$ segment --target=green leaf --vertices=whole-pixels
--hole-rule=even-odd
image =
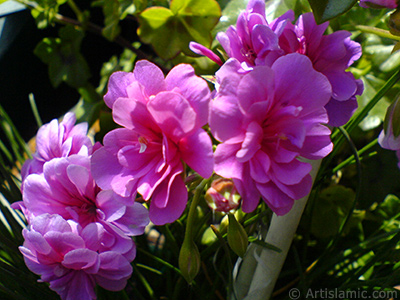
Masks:
[[[48,65],[49,77],[53,86],[56,87],[63,81],[72,87],[76,88],[85,87],[90,76],[89,68],[84,58],[80,53],[80,45],[84,35],[82,31],[71,26],[67,26],[60,29],[59,34],[60,38],[45,38],[38,44],[34,50],[34,52],[44,63]]]
[[[335,185],[329,187],[322,191],[319,199],[315,202],[313,211],[312,220],[311,231],[316,237],[325,238],[336,235],[344,219],[345,219],[351,208],[354,200],[355,194],[353,190],[340,185]]]
[[[220,18],[221,12],[219,5],[215,0],[173,0],[170,5],[170,9],[163,7],[151,7],[142,12],[139,17],[140,26],[138,30],[139,36],[143,42],[151,44],[158,55],[165,60],[172,59],[182,51],[187,55],[194,55],[188,47],[190,41],[195,41],[204,45],[210,45],[212,40],[211,31]]]
[[[338,16],[344,13],[352,7],[357,1],[355,0],[308,0],[312,9],[317,23],[321,24],[322,23]]]
[[[386,112],[387,108],[389,105],[387,97],[383,97],[369,112],[367,116],[363,120],[360,124],[360,126],[364,131],[369,130],[375,128],[381,124],[384,119]],[[364,91],[362,95],[358,97],[359,110],[360,109],[364,108],[384,83],[381,79],[377,78],[369,74],[361,78],[364,84]]]
[[[105,17],[104,24],[105,25],[102,31],[103,36],[111,41],[115,39],[120,33],[120,29],[119,22],[124,19],[130,14],[132,15],[143,9],[146,5],[147,1],[143,0],[99,0],[92,3],[92,6],[98,7],[101,6],[103,7],[103,13]]]
[[[39,0],[35,1],[35,5],[36,4],[34,8],[32,8],[31,13],[35,20],[38,27],[38,28],[42,29],[48,27],[49,25],[53,25],[53,21],[58,12],[59,8],[59,6],[67,2],[67,0]]]
[[[238,15],[243,11],[245,10],[248,2],[247,0],[232,0],[227,3],[227,5],[223,8],[222,12],[222,16],[219,22],[215,27],[213,31],[213,35],[215,35],[219,32],[224,31],[231,25],[235,25],[237,20]]]
[[[107,38],[107,39],[111,41],[117,36],[120,34],[119,19],[120,21],[119,6],[119,1],[117,0],[105,0],[104,2],[103,11],[105,15],[105,26],[102,31],[103,36]]]

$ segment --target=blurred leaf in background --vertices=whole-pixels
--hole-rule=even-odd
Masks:
[[[195,41],[208,47],[210,46],[212,40],[211,31],[218,22],[221,15],[221,10],[218,4],[215,0],[173,0],[170,4],[170,8],[160,7],[151,7],[143,11],[139,16],[140,27],[138,31],[139,36],[144,43],[151,44],[158,55],[166,61],[175,57],[182,51],[187,55],[194,55],[188,46],[190,41]]]

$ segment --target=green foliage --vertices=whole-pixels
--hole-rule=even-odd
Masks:
[[[317,238],[328,238],[336,235],[346,217],[350,211],[355,198],[355,194],[353,190],[340,185],[333,185],[323,190],[320,195],[313,208],[314,213],[312,219],[311,231]]]
[[[71,26],[64,26],[59,31],[59,38],[44,38],[37,46],[33,52],[48,66],[50,80],[54,87],[57,87],[60,83],[64,81],[72,87],[77,88],[85,86],[90,76],[90,70],[84,58],[80,53],[80,48],[81,42],[84,36],[84,32]]]
[[[172,59],[182,51],[187,55],[192,54],[188,46],[192,40],[204,45],[210,45],[212,37],[210,33],[212,29],[217,23],[221,15],[220,7],[215,0],[173,0],[170,5],[170,8],[160,7],[151,7],[142,12],[139,17],[140,25],[138,33],[143,42],[151,44],[158,55],[162,58],[166,60]]]
[[[36,4],[34,7],[31,11],[31,13],[35,20],[38,27],[42,29],[54,24],[54,20],[58,12],[60,4],[61,5],[68,1],[66,0],[40,0],[36,1],[37,6]]]
[[[120,29],[119,22],[127,17],[127,15],[132,15],[136,13],[141,11],[146,5],[146,0],[98,0],[94,2],[93,1],[92,6],[103,6],[103,13],[105,17],[104,24],[105,22],[105,27],[101,30],[104,37],[111,41],[115,39],[120,33]]]
[[[352,7],[357,1],[355,0],[308,0],[314,13],[317,23],[322,23],[338,16],[344,13]]]

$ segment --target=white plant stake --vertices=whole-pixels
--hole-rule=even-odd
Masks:
[[[266,300],[270,299],[272,292],[285,260],[309,196],[307,196],[295,201],[294,205],[290,212],[283,216],[278,216],[274,213],[271,221],[270,226],[265,238],[265,242],[277,247],[283,251],[279,252],[262,247],[260,252],[255,250],[254,247],[250,246],[247,254],[243,260],[239,259],[235,267],[235,271],[240,263],[240,270],[236,277],[234,284],[236,295],[232,295],[231,300]],[[314,182],[322,160],[304,160],[312,164],[312,169],[310,173]],[[244,290],[248,289],[247,295]]]

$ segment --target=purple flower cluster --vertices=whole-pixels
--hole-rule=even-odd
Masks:
[[[311,62],[307,57],[296,53],[284,56],[276,60],[272,66],[256,66],[250,73],[240,73],[241,66],[237,60],[231,59],[216,73],[219,89],[211,109],[210,126],[213,135],[220,143],[215,152],[215,172],[222,177],[232,178],[242,198],[242,208],[244,212],[251,212],[256,208],[261,197],[276,214],[282,215],[288,212],[296,199],[300,199],[309,193],[312,184],[310,174],[311,168],[310,164],[298,160],[299,156],[310,159],[320,159],[330,153],[332,146],[330,139],[330,130],[322,124],[329,120],[324,107],[331,97],[331,87],[327,78],[313,69]]]
[[[312,14],[301,15],[297,23],[292,24],[294,17],[291,11],[268,24],[265,17],[265,3],[261,0],[251,0],[246,10],[238,16],[237,25],[216,36],[230,58],[224,65],[217,55],[199,44],[191,43],[191,48],[197,53],[205,55],[223,67],[216,73],[216,91],[211,94],[205,81],[195,75],[192,66],[182,64],[173,68],[165,78],[160,69],[148,61],[139,61],[132,73],[118,72],[111,76],[104,100],[112,110],[114,121],[123,127],[109,132],[104,139],[104,146],[93,154],[92,171],[97,184],[104,189],[111,189],[121,197],[129,197],[138,192],[145,201],[150,201],[150,220],[158,225],[176,221],[185,209],[188,196],[184,180],[186,165],[203,177],[208,178],[214,172],[222,177],[232,179],[242,199],[242,209],[246,212],[254,211],[261,197],[275,213],[281,215],[287,213],[295,201],[307,195],[311,190],[310,164],[299,159],[321,159],[331,152],[330,129],[324,125],[341,125],[347,122],[358,105],[355,96],[362,92],[362,83],[346,70],[361,54],[361,48],[359,44],[350,40],[350,33],[344,30],[324,36],[328,23],[317,25]],[[213,155],[211,138],[203,128],[208,123],[213,138],[220,142]]]
[[[22,231],[26,242],[20,249],[30,270],[41,276],[41,280],[50,283],[50,288],[57,292],[63,299],[95,299],[94,287],[96,283],[109,290],[122,290],[132,272],[131,262],[135,258],[136,250],[132,237],[143,233],[148,221],[148,212],[145,207],[129,198],[123,198],[112,191],[100,189],[93,179],[91,169],[91,158],[98,145],[93,146],[87,135],[87,124],[74,125],[76,120],[74,114],[68,112],[60,124],[55,120],[41,127],[37,135],[37,150],[32,159],[26,162],[22,185],[23,201],[13,205],[22,209],[28,222],[28,227]]]
[[[308,57],[311,61],[315,70],[326,76],[332,86],[331,98],[325,105],[329,118],[328,125],[335,126],[345,125],[357,108],[356,95],[360,95],[364,89],[361,80],[356,80],[352,74],[346,70],[351,64],[361,56],[361,46],[350,39],[351,32],[345,31],[338,31],[328,35],[323,35],[328,26],[328,22],[317,25],[312,13],[307,13],[300,16],[296,23],[292,24],[294,20],[294,13],[289,11],[268,24],[265,15],[265,2],[261,0],[250,0],[246,10],[239,15],[236,26],[230,26],[227,31],[218,33],[217,38],[229,57],[236,59],[241,65],[243,71],[248,71],[257,66],[270,66],[280,57],[292,53],[298,53]],[[191,48],[194,52],[207,56],[215,61],[207,48],[195,43],[191,43]]]
[[[151,200],[149,211],[151,221],[158,226],[172,222],[180,217],[186,206],[188,195],[184,180],[186,164],[203,177],[207,178],[211,176],[213,171],[213,152],[211,139],[202,127],[208,123],[209,105],[211,98],[207,83],[195,75],[192,67],[184,64],[174,67],[165,78],[161,70],[149,61],[139,61],[132,73],[120,72],[115,73],[110,77],[108,93],[104,97],[105,102],[112,109],[114,121],[123,127],[108,133],[104,138],[104,147],[94,153],[92,161],[92,170],[96,181],[102,189],[111,189],[121,197],[129,197],[139,192],[146,201]]]

